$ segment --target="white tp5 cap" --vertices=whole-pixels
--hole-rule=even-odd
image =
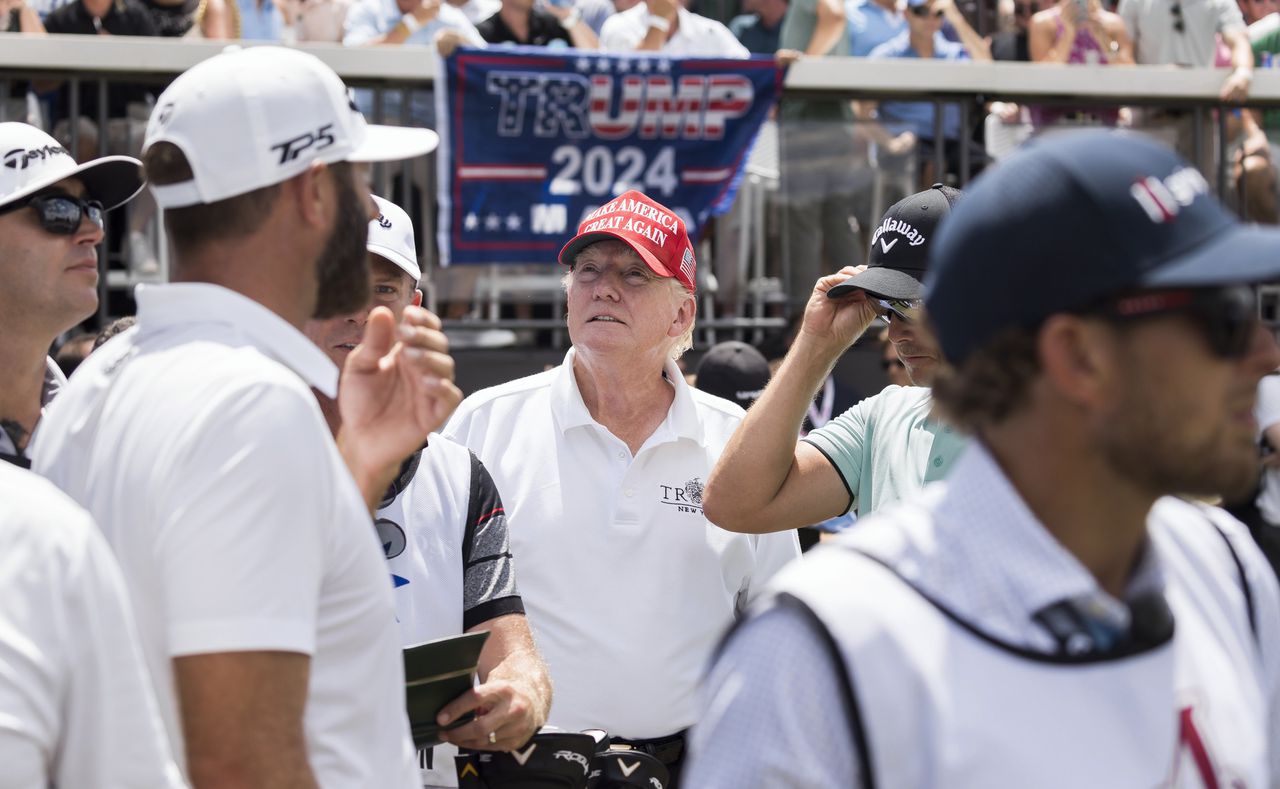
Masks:
[[[188,69],[162,93],[148,122],[143,152],[159,141],[180,147],[194,174],[192,181],[151,186],[161,208],[174,208],[215,202],[288,180],[318,161],[326,163],[392,161],[426,154],[436,147],[440,138],[431,130],[367,125],[339,76],[316,56],[283,47],[265,46],[223,52]]]

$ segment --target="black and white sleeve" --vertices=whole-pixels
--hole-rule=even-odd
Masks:
[[[469,629],[483,622],[508,614],[524,614],[524,606],[517,587],[514,563],[510,547],[506,515],[499,493],[490,474],[475,455],[471,452],[471,478],[466,530],[463,543],[464,581],[464,629]]]

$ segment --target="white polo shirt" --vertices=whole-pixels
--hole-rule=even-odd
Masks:
[[[590,417],[572,372],[574,352],[571,348],[561,367],[476,393],[464,401],[445,430],[446,435],[470,447],[489,470],[506,503],[511,548],[520,569],[521,593],[537,645],[549,668],[555,692],[549,723],[571,730],[602,728],[619,737],[642,739],[671,735],[696,720],[696,689],[712,649],[739,612],[774,572],[800,552],[794,532],[746,536],[722,530],[705,520],[700,504],[704,481],[744,413],[737,405],[689,387],[673,361],[665,369],[676,395],[667,417],[634,457],[626,444]]]
[[[176,788],[185,786],[167,742],[139,648],[124,584],[115,560],[89,516],[47,481],[8,464],[0,463],[0,787],[112,787],[116,789]]]
[[[660,53],[674,56],[748,58],[750,53],[723,23],[679,8],[678,13],[678,29],[662,48]],[[642,2],[624,12],[614,14],[605,21],[600,32],[601,49],[611,52],[633,52],[646,36],[649,27],[647,4]]]
[[[204,283],[138,288],[139,325],[91,355],[46,413],[34,465],[93,514],[119,558],[135,608],[145,655],[175,751],[184,753],[171,659],[194,654],[262,650],[304,653],[311,657],[305,728],[310,762],[321,787],[414,787],[417,779],[404,704],[403,667],[386,568],[369,513],[332,440],[309,386],[334,397],[337,368],[301,333],[261,305],[227,289]]]

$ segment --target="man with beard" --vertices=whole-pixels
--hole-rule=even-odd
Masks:
[[[861,517],[884,505],[912,495],[926,483],[944,478],[967,441],[934,413],[930,387],[942,354],[922,320],[923,279],[936,232],[962,194],[958,190],[937,185],[891,205],[873,235],[868,266],[847,269],[819,280],[808,303],[800,329],[780,369],[739,426],[708,479],[703,504],[709,518],[723,528],[736,532],[763,533],[815,525],[853,511]],[[890,386],[796,440],[812,401],[840,357],[879,316],[888,320],[887,337],[913,386]]]
[[[1142,137],[1083,131],[1044,139],[978,181],[945,225],[934,247],[925,303],[949,365],[934,377],[934,399],[976,437],[948,478],[911,501],[879,512],[799,567],[781,574],[770,598],[728,641],[710,676],[708,725],[694,732],[691,783],[703,789],[817,787],[1275,787],[1280,785],[1280,596],[1275,577],[1243,527],[1220,510],[1169,494],[1214,494],[1252,485],[1258,471],[1252,411],[1257,381],[1280,363],[1275,337],[1258,320],[1252,283],[1280,279],[1280,232],[1244,227],[1213,198],[1203,177],[1170,151]]]
[[[400,465],[461,401],[437,320],[418,308],[406,309],[398,329],[388,309],[374,309],[363,343],[349,355],[341,380],[344,427],[335,445],[310,389],[335,395],[339,371],[300,331],[307,320],[351,311],[369,299],[365,227],[375,210],[358,163],[421,155],[437,142],[431,131],[366,126],[338,76],[314,56],[282,48],[264,47],[216,55],[183,73],[165,90],[149,122],[143,164],[165,218],[175,255],[172,285],[138,289],[138,325],[92,355],[47,415],[34,466],[93,513],[119,558],[138,617],[142,645],[164,720],[194,787],[303,786],[417,787],[418,781],[404,707],[403,664],[384,561],[372,533],[370,513]]]

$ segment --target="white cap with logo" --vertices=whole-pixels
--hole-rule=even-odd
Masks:
[[[313,163],[394,161],[426,154],[435,148],[440,140],[432,130],[367,125],[339,76],[316,56],[280,46],[227,50],[186,70],[160,95],[147,127],[143,152],[158,142],[169,142],[182,150],[195,176],[191,181],[151,187],[160,208],[174,208],[215,202],[288,180],[304,171]]]
[[[141,163],[136,159],[125,156],[110,156],[79,164],[59,142],[38,128],[19,122],[0,123],[0,207],[12,203],[65,179],[75,177],[84,184],[88,198],[101,202],[106,211],[122,205],[141,191],[144,185]]]
[[[374,194],[373,199],[381,214],[369,223],[367,250],[393,263],[412,277],[416,286],[421,278],[421,271],[418,261],[412,223],[407,213],[397,205]]]

